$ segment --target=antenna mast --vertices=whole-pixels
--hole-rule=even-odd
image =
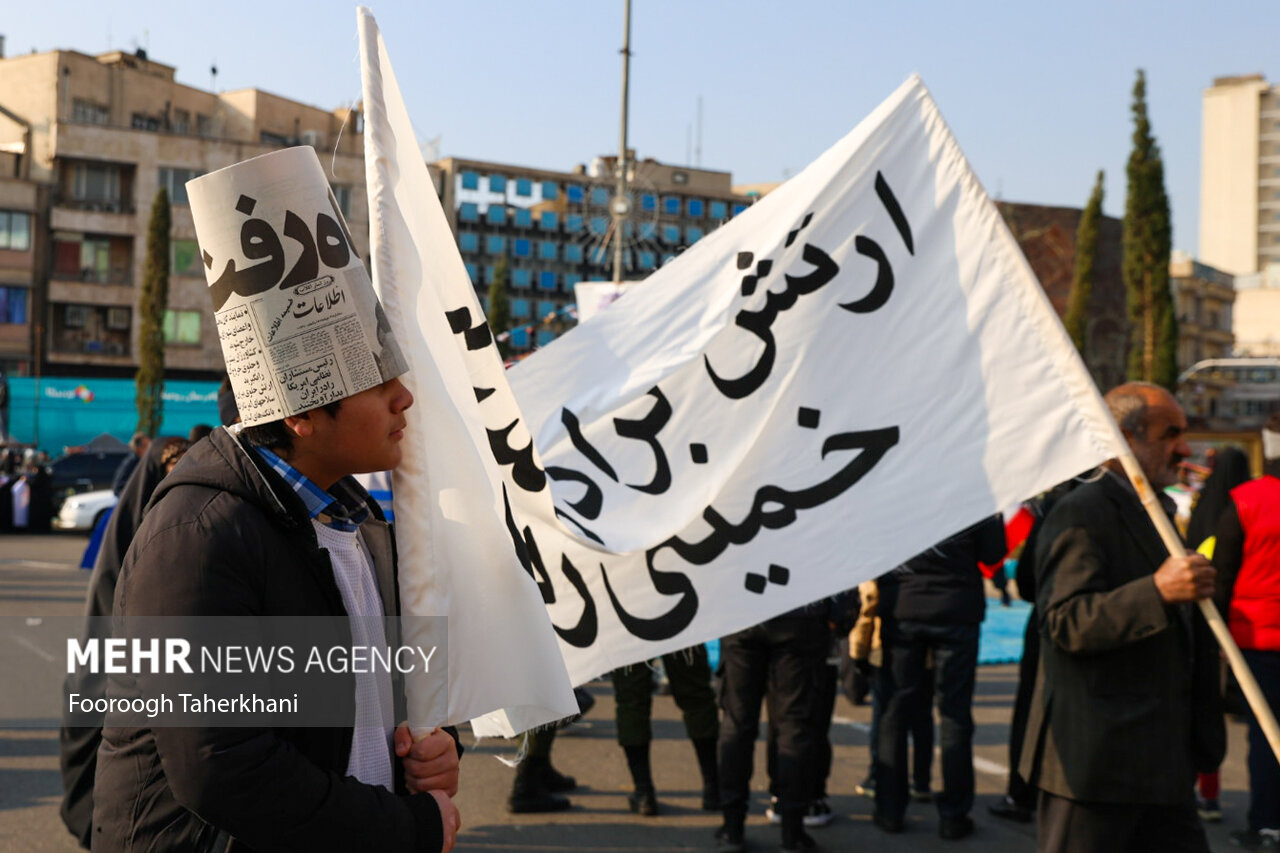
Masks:
[[[621,51],[623,59],[622,72],[622,91],[619,154],[616,165],[616,190],[612,206],[614,225],[613,280],[615,284],[622,282],[623,257],[623,241],[624,227],[630,213],[631,202],[627,194],[629,79],[631,0],[624,0],[624,43]]]

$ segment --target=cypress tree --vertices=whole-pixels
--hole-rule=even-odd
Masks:
[[[1127,194],[1123,230],[1123,269],[1130,323],[1129,379],[1154,382],[1172,390],[1176,382],[1177,323],[1169,283],[1168,269],[1171,246],[1171,224],[1168,198],[1165,189],[1161,152],[1151,132],[1145,97],[1145,74],[1139,69],[1133,91],[1133,146],[1127,166]]]
[[[161,187],[154,197],[149,224],[142,284],[139,296],[139,366],[135,378],[138,419],[137,430],[154,438],[159,431],[163,417],[164,350],[163,319],[167,307],[169,278],[169,241],[171,213],[167,190]]]
[[[489,285],[487,319],[491,332],[496,336],[510,329],[510,307],[508,293],[509,265],[507,256],[504,252],[495,266],[493,278]],[[510,338],[496,341],[499,352],[504,360],[510,355]]]
[[[1104,193],[1104,172],[1099,170],[1090,198],[1082,213],[1077,232],[1074,271],[1064,322],[1066,329],[1082,358],[1086,360],[1088,310],[1094,283],[1098,238],[1098,230]]]

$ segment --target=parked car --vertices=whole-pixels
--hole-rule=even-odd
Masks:
[[[70,495],[63,503],[61,509],[53,522],[53,527],[60,530],[90,531],[95,528],[100,518],[112,509],[118,500],[110,488]]]
[[[50,484],[55,514],[63,499],[72,494],[105,489],[110,490],[115,472],[130,451],[126,449],[122,452],[107,451],[91,452],[87,451],[62,456],[50,463],[48,470],[51,476]]]

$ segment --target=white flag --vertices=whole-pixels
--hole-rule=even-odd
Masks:
[[[731,633],[872,578],[981,519],[1116,455],[1123,440],[1023,256],[972,172],[920,80],[912,78],[808,169],[684,253],[594,318],[511,370],[509,383],[424,165],[372,18],[362,10],[367,151],[375,280],[410,364],[415,441],[395,479],[406,619],[452,613],[448,707],[474,711],[537,695],[549,707],[563,683],[537,694],[555,649],[527,611],[534,588],[513,561],[534,577],[574,684],[619,667]],[[475,619],[474,648],[458,648],[457,621]],[[507,654],[509,684],[483,663]],[[521,729],[532,713],[492,724],[503,731]]]
[[[550,609],[575,683],[615,667],[730,633],[874,577],[981,519],[1116,455],[1121,440],[1096,389],[1014,240],[962,155],[923,83],[913,76],[849,134],[799,175],[702,240],[602,312],[511,370],[511,383],[549,476],[561,516],[615,553],[602,553],[560,536],[552,525],[529,524],[555,597]]]
[[[477,735],[509,735],[578,712],[539,590],[523,567],[507,522],[504,478],[488,445],[465,355],[487,328],[421,156],[383,42],[371,13],[358,9],[365,117],[366,176],[369,193],[373,279],[410,369],[401,379],[414,395],[403,446],[403,459],[393,478],[404,643],[439,650],[427,675],[418,674],[407,686],[410,723],[417,727],[458,723],[470,719]],[[487,366],[502,378],[502,366],[492,345],[480,353],[480,375]]]

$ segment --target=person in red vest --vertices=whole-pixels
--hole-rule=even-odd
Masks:
[[[1231,499],[1218,524],[1214,562],[1218,572],[1215,600],[1225,614],[1231,631],[1271,707],[1280,709],[1280,411],[1271,415],[1262,432],[1265,466],[1263,476],[1232,489]],[[1280,850],[1280,764],[1270,748],[1254,713],[1248,709],[1250,800],[1247,830],[1232,832],[1232,841],[1248,849]]]

